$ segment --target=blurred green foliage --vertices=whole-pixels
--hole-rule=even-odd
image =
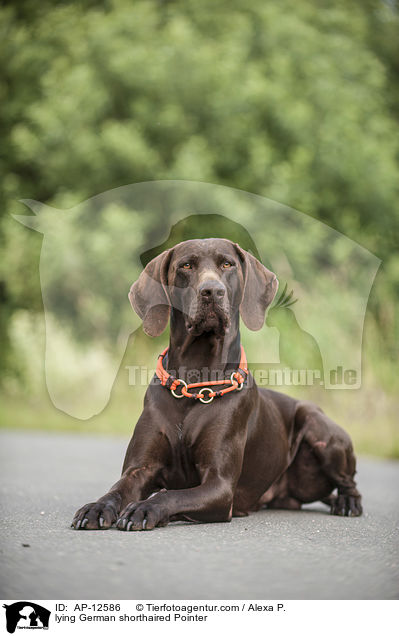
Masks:
[[[370,300],[364,347],[366,385],[357,401],[362,405],[349,423],[369,440],[363,449],[392,455],[399,454],[397,431],[377,450],[374,436],[360,428],[362,417],[391,430],[397,410],[396,368],[399,351],[399,321],[397,311],[399,284],[399,124],[399,10],[396,0],[282,0],[278,3],[264,0],[140,0],[78,1],[23,0],[3,3],[0,9],[0,48],[3,64],[0,73],[1,118],[0,277],[1,378],[13,379],[34,399],[45,394],[34,370],[27,380],[20,330],[38,329],[42,308],[38,263],[43,236],[20,227],[9,214],[26,214],[21,198],[37,199],[57,208],[69,208],[98,193],[130,183],[158,179],[183,179],[209,181],[260,194],[312,215],[366,247],[383,260]],[[128,236],[120,216],[100,220],[92,237],[98,259],[107,258],[112,247],[106,243],[107,223],[120,224],[121,252],[158,244],[158,217],[147,212]],[[95,326],[101,338],[102,319],[117,327],[118,307],[100,307]],[[118,287],[116,254],[106,285]],[[350,397],[342,398],[342,409],[334,396],[334,413],[348,412]],[[79,278],[69,282],[78,299]],[[306,250],[306,237],[300,238],[298,249]],[[369,405],[374,395],[375,414]],[[2,422],[11,425],[9,414]]]

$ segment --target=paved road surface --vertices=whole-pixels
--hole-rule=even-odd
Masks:
[[[1,509],[0,597],[4,599],[186,599],[386,599],[399,598],[399,463],[364,459],[359,464],[358,482],[364,497],[365,515],[360,518],[331,517],[323,504],[315,504],[302,511],[263,511],[228,523],[199,525],[178,523],[151,532],[125,533],[113,529],[101,532],[76,532],[69,528],[73,514],[77,508],[103,494],[111,483],[117,480],[127,440],[69,434],[3,431],[0,435]]]

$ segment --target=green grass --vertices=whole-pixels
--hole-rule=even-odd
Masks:
[[[366,385],[358,390],[339,390],[329,391],[299,387],[282,387],[282,391],[298,398],[309,399],[316,402],[351,435],[357,455],[370,455],[399,459],[399,426],[397,420],[399,405],[399,399],[386,395],[381,389],[371,388]],[[70,431],[79,433],[117,435],[129,438],[142,409],[143,388],[137,389],[130,387],[128,391],[123,392],[117,387],[113,393],[109,403],[102,413],[87,420],[82,421],[62,413],[53,406],[48,396],[44,395],[35,399],[31,397],[2,395],[2,407],[0,413],[0,427],[14,429],[57,431],[61,432]]]

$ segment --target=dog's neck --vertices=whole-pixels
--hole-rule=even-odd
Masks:
[[[200,379],[209,372],[225,372],[238,368],[241,355],[239,325],[239,311],[235,312],[232,317],[229,328],[223,336],[217,336],[212,332],[205,332],[198,336],[193,336],[187,332],[183,313],[172,308],[170,322],[170,341],[167,359],[165,365],[168,371],[175,371],[183,380],[188,372],[198,371]]]

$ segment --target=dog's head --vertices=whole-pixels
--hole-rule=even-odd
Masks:
[[[134,309],[143,321],[144,331],[151,336],[159,336],[167,325],[171,307],[183,313],[186,331],[194,336],[207,332],[212,332],[219,337],[224,335],[230,324],[230,318],[238,308],[245,325],[252,330],[259,330],[263,325],[267,308],[271,303],[277,291],[278,283],[276,276],[251,255],[229,240],[209,238],[185,241],[159,255],[148,264],[138,279],[132,286],[129,293],[129,299]]]

